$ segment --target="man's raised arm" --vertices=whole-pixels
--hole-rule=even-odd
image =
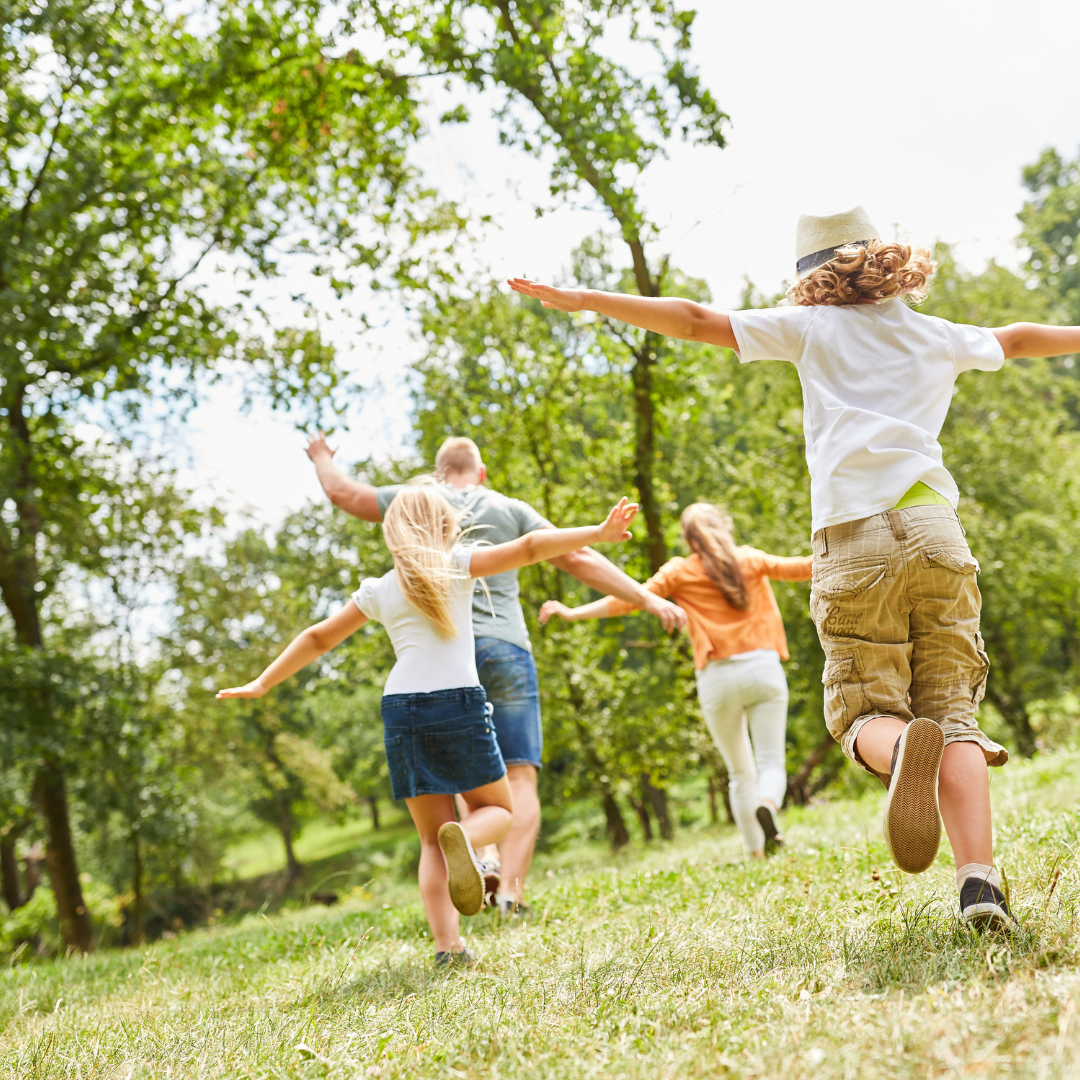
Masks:
[[[316,467],[318,479],[325,493],[333,505],[362,520],[370,522],[382,522],[382,516],[376,498],[376,488],[348,477],[332,463],[332,459],[337,449],[330,449],[322,433],[318,432],[310,438],[305,452]]]
[[[688,619],[685,612],[678,606],[652,592],[626,574],[598,552],[590,548],[584,548],[569,554],[547,560],[552,565],[568,573],[589,587],[606,595],[613,595],[659,618],[667,632],[684,628]]]

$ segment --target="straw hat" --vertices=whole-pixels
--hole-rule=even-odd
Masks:
[[[796,251],[797,276],[801,277],[835,258],[837,248],[856,244],[865,246],[878,240],[880,235],[860,205],[847,212],[824,216],[803,215],[797,224]]]

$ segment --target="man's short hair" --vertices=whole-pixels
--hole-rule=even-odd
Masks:
[[[479,470],[482,466],[482,459],[478,448],[472,440],[466,437],[451,437],[446,439],[436,454],[435,463],[436,476],[458,475]]]

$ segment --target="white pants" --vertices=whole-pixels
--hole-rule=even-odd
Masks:
[[[728,769],[732,812],[747,852],[760,851],[764,845],[764,835],[755,812],[763,799],[771,799],[779,808],[786,793],[785,748],[788,690],[779,655],[773,650],[760,650],[738,659],[713,661],[697,672],[698,695],[706,724]]]

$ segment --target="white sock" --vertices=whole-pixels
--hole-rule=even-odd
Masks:
[[[502,892],[496,892],[496,902],[498,905],[509,904],[513,905],[519,903],[515,895]]]
[[[958,891],[962,888],[965,881],[972,877],[980,879],[1001,890],[1001,881],[997,869],[991,865],[970,863],[958,868],[956,875],[956,879]]]

